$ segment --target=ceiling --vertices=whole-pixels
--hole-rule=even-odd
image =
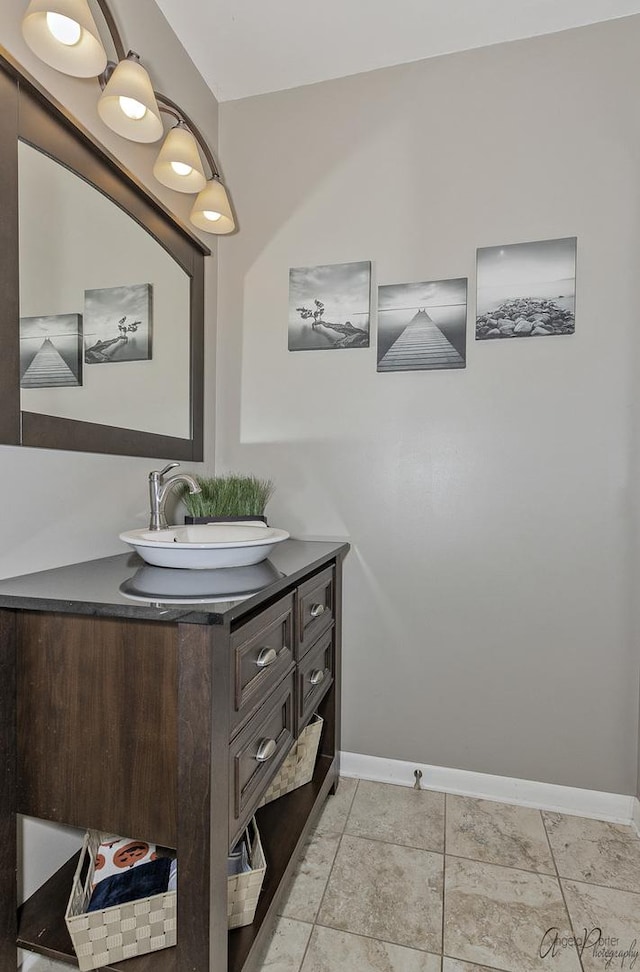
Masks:
[[[443,54],[556,31],[640,12],[640,0],[321,0],[191,0],[155,0],[218,100],[224,101],[279,90]]]

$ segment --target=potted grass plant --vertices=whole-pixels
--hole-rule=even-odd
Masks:
[[[182,500],[186,508],[185,523],[189,524],[215,522],[261,521],[267,523],[264,510],[275,489],[271,480],[261,479],[252,475],[229,474],[215,477],[194,476],[202,492],[193,494],[186,489],[182,492]]]

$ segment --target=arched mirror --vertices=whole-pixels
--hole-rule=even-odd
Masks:
[[[8,258],[0,269],[0,280],[6,299],[0,309],[3,343],[1,406],[0,437],[4,443],[82,451],[198,460],[202,458],[204,259],[209,250],[149,195],[5,57],[0,57],[0,189],[5,217],[0,224],[0,245]]]

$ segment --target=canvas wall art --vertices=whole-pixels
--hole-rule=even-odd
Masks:
[[[77,387],[82,385],[82,316],[78,314],[63,314],[58,315],[22,318],[20,322],[20,387],[27,389],[37,389],[59,387]]]
[[[379,286],[377,368],[378,372],[455,369],[465,368],[466,359],[467,278],[387,285]]]
[[[87,290],[85,294],[84,334],[85,364],[97,364],[149,360],[152,356],[152,286],[148,284],[133,285]]]
[[[573,237],[560,239],[482,248],[477,250],[477,303],[476,340],[493,340],[564,335],[574,334],[575,328],[576,263],[577,239]]]
[[[370,317],[371,265],[369,261],[291,269],[289,273],[289,302],[288,347],[290,351],[364,348],[369,347]]]

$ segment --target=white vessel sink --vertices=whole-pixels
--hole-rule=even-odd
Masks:
[[[130,545],[147,563],[162,567],[194,569],[224,568],[256,564],[268,557],[276,545],[290,537],[286,531],[272,528],[259,524],[212,523],[170,527],[161,531],[133,530],[120,534],[119,539]]]

